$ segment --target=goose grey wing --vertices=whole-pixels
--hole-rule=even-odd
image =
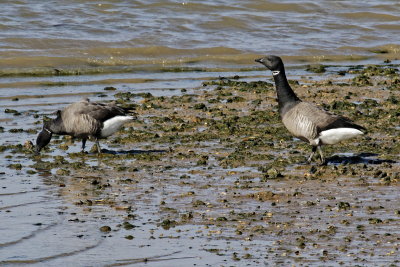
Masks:
[[[318,133],[326,130],[338,128],[352,128],[357,129],[363,131],[367,130],[363,127],[354,123],[353,121],[346,117],[339,115],[333,114],[321,108],[309,103],[302,102],[301,107],[304,114],[317,126]]]
[[[319,132],[331,129],[342,128],[353,128],[361,131],[365,133],[367,131],[364,127],[357,124],[348,118],[343,116],[336,115],[329,118],[326,123],[322,124],[323,125],[318,126],[319,130]]]
[[[101,130],[102,126],[102,122],[95,118],[89,113],[96,109],[89,101],[82,100],[71,104],[62,110],[61,115],[62,120],[65,128],[67,132],[76,137],[84,137],[97,134]]]
[[[69,106],[65,109],[65,113],[66,112],[76,115],[75,116],[84,114],[89,116],[98,121],[103,122],[107,120],[116,116],[122,116],[126,115],[125,110],[115,105],[110,105],[102,103],[95,102],[91,102],[86,99],[75,103],[74,103]]]
[[[305,102],[299,102],[287,112],[283,116],[282,120],[290,132],[297,137],[303,140],[311,141],[317,137],[321,131],[338,128],[354,128],[365,132],[365,128],[356,124],[349,119],[345,117],[333,114],[327,111],[312,104]]]
[[[101,103],[91,103],[91,107],[87,114],[100,121],[103,122],[107,120],[116,116],[125,116],[126,114],[125,110],[115,105],[109,105]]]
[[[305,102],[298,102],[283,114],[282,121],[288,130],[295,136],[305,141],[309,141],[313,140],[318,136],[319,132],[327,126],[330,122],[335,120],[336,116],[312,104]]]

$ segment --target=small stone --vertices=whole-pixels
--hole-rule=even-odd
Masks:
[[[218,221],[226,221],[229,220],[225,217],[219,217],[215,220]]]
[[[339,202],[337,205],[339,210],[346,210],[350,209],[350,204],[347,202]]]
[[[28,140],[26,142],[25,140],[24,147],[24,148],[28,150],[32,150],[34,147],[33,143],[31,142],[33,141]]]
[[[4,110],[5,113],[9,113],[14,114],[18,113],[18,111],[13,109],[8,109],[8,108]]]
[[[308,66],[306,70],[311,72],[318,73],[323,73],[327,70],[326,69],[324,65],[317,64],[319,65],[314,65]]]
[[[107,226],[102,226],[102,228],[101,226],[99,230],[102,232],[110,232],[111,231],[111,227]]]
[[[11,164],[7,166],[11,169],[20,170],[21,170],[23,166],[21,164],[17,163],[15,164]]]
[[[274,168],[269,168],[271,169],[267,170],[266,178],[273,179],[279,178],[284,176],[278,171],[278,170]]]
[[[383,222],[381,219],[377,218],[369,218],[368,220],[370,224],[378,224]]]
[[[135,226],[128,222],[124,222],[123,224],[123,228],[126,230],[130,230],[134,228],[135,228]]]
[[[207,108],[205,104],[203,103],[197,103],[199,104],[195,104],[193,108],[199,110],[206,110]]]
[[[167,220],[161,221],[163,222],[159,225],[165,230],[169,230],[170,228],[175,226],[177,222],[173,220],[165,219]]]

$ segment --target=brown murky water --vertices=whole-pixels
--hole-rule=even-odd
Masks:
[[[85,1],[33,3],[10,1],[1,4],[0,41],[0,259],[1,265],[72,266],[213,266],[364,265],[397,266],[399,262],[400,227],[399,188],[399,63],[399,1],[336,1],[233,2],[111,1],[92,3]],[[265,84],[248,86],[251,82],[270,79],[269,73],[253,63],[255,56],[268,53],[284,55],[290,80],[300,96],[355,119],[370,130],[368,136],[325,151],[331,160],[327,167],[312,167],[301,163],[309,152],[309,147],[288,135],[276,115],[275,91]],[[136,105],[140,120],[101,144],[108,150],[100,157],[92,153],[81,155],[78,142],[56,137],[41,157],[34,157],[24,141],[34,141],[45,116],[82,97],[89,97],[94,101],[116,100]],[[386,71],[359,74],[366,63],[376,63]],[[306,64],[327,63],[323,74],[308,70]],[[241,78],[225,85],[219,77],[235,77]]]
[[[251,66],[254,55],[276,54],[302,60],[323,62],[327,60],[372,62],[377,59],[398,57],[400,38],[398,34],[400,27],[400,4],[397,0],[361,1],[217,1],[113,1],[91,2],[77,0],[61,3],[57,1],[36,2],[22,1],[2,1],[0,13],[0,74],[31,73],[53,73],[55,68],[65,71],[84,73],[122,71],[133,68],[141,70],[151,67],[159,68],[165,66],[203,67],[216,66],[242,67]]]

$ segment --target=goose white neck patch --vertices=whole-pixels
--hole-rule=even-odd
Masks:
[[[272,75],[275,76],[279,74],[281,72],[279,71],[272,71]]]

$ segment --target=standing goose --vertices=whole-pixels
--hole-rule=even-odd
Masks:
[[[64,108],[62,111],[58,110],[57,113],[57,118],[44,122],[43,129],[39,134],[36,141],[36,154],[39,154],[42,148],[46,146],[50,141],[53,134],[65,135],[69,135],[75,138],[82,138],[82,153],[84,150],[87,139],[94,139],[97,145],[98,153],[102,153],[97,139],[106,138],[116,132],[126,123],[135,120],[134,116],[128,115],[126,110],[113,104],[109,104],[90,102],[87,98],[77,102],[73,103]]]
[[[354,123],[348,118],[338,115],[332,114],[309,103],[301,101],[296,95],[288,83],[285,73],[284,65],[280,57],[271,55],[255,60],[268,68],[272,72],[276,87],[279,106],[279,112],[283,123],[290,133],[296,137],[304,141],[309,142],[312,147],[312,152],[307,161],[310,163],[317,149],[321,159],[321,164],[327,164],[321,149],[321,145],[332,145],[344,140],[363,135],[366,130],[365,128]]]

